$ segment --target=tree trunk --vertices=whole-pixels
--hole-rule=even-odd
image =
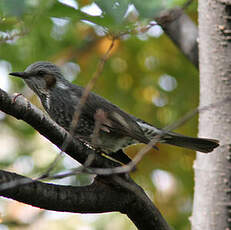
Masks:
[[[214,152],[207,155],[198,153],[194,166],[195,170],[195,190],[192,221],[192,230],[227,230],[231,229],[231,183],[230,179],[231,167],[231,155],[230,151],[231,135],[231,99],[227,102],[221,102],[221,104],[200,114],[199,125],[199,137],[211,137],[220,140],[221,147],[217,148]],[[231,0],[199,0],[199,51],[200,73],[200,105],[202,106],[224,100],[231,95],[231,4]]]

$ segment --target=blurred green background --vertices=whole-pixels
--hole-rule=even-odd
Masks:
[[[153,26],[148,30],[138,29],[147,26],[160,11],[176,6],[181,6],[184,1],[176,0],[148,0],[144,1],[134,0],[100,0],[96,1],[84,0],[64,0],[60,1],[52,0],[0,0],[0,87],[10,93],[20,92],[37,106],[41,107],[39,100],[34,95],[23,83],[20,79],[11,78],[8,73],[12,71],[22,71],[31,63],[41,60],[46,60],[56,63],[73,83],[85,86],[96,71],[99,60],[104,55],[111,43],[111,35],[124,34],[116,41],[111,54],[93,90],[117,105],[126,111],[159,127],[164,127],[171,124],[198,105],[199,82],[197,70],[179,51],[158,25]],[[195,153],[189,150],[158,144],[159,151],[152,150],[144,158],[132,175],[136,182],[141,185],[160,210],[171,226],[178,230],[185,230],[190,229],[189,219],[192,207],[193,183],[193,174],[192,165]],[[15,119],[0,112],[0,168],[35,178],[43,173],[58,153],[58,149],[24,122]],[[16,202],[1,198],[0,203],[1,222],[0,230],[15,229],[68,229],[94,230],[107,229],[136,229],[126,216],[118,213],[100,214],[71,214],[46,211]],[[61,184],[83,185],[89,183],[93,176],[83,175],[52,181]],[[197,136],[197,116],[175,131],[186,135]],[[65,155],[53,172],[59,172],[75,167],[79,164]],[[195,1],[186,11],[193,19],[197,19],[196,4]],[[137,145],[128,148],[127,153],[133,157],[142,146]]]

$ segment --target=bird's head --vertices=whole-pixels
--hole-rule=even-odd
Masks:
[[[51,90],[58,85],[60,86],[61,85],[65,86],[66,82],[59,68],[55,65],[49,62],[36,62],[28,66],[24,72],[14,72],[10,73],[10,75],[22,78],[31,89],[39,96],[43,96],[49,94],[50,90]]]

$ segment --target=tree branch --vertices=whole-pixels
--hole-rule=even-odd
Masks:
[[[198,51],[198,44],[197,40],[198,36],[198,29],[194,22],[184,13],[182,9],[178,8],[177,8],[170,10],[163,13],[162,15],[155,19],[159,25],[161,25],[164,31],[188,59],[194,64],[196,68],[199,68]]]
[[[120,191],[117,191],[102,183],[99,186],[97,180],[91,185],[78,187],[58,185],[40,182],[26,177],[21,176],[17,174],[0,170],[0,184],[11,184],[15,183],[16,186],[12,186],[8,189],[0,190],[1,195],[12,199],[44,209],[58,211],[62,211],[80,213],[96,213],[116,211],[123,211],[124,205],[121,203],[119,197],[128,195]],[[118,202],[112,202],[112,200],[116,200],[117,198]],[[124,200],[129,202],[129,197]],[[24,180],[25,183],[19,183]]]
[[[48,210],[72,212],[77,213],[97,213],[117,211],[128,215],[128,216],[140,230],[152,229],[161,230],[170,230],[170,228],[157,209],[145,194],[141,188],[130,179],[126,180],[118,176],[106,177],[97,177],[92,185],[77,187],[52,184],[40,182],[17,174],[0,170],[0,184],[15,184],[15,186],[0,190],[0,195],[9,198],[31,205]],[[26,183],[21,183],[23,181]]]

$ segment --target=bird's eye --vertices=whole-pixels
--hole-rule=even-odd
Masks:
[[[37,73],[37,75],[42,76],[46,73],[42,70],[39,70]]]

